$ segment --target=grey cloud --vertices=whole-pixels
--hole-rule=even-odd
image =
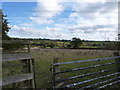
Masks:
[[[112,25],[95,25],[93,26],[81,26],[73,27],[69,28],[69,30],[71,33],[77,31],[75,30],[79,31],[83,31],[85,33],[89,33],[96,32],[98,28],[99,29],[110,28],[114,28],[114,26]],[[109,30],[108,31],[109,33]]]
[[[86,2],[83,3],[79,2],[81,3],[77,3],[73,8],[73,10],[74,10],[81,16],[85,18],[89,17],[93,17],[94,19],[94,14],[97,13],[99,13],[104,14],[114,12],[112,11],[118,8],[118,3],[116,2],[103,2],[105,3],[100,2],[90,3],[84,3]]]
[[[110,12],[115,9],[118,8],[118,3],[116,2],[106,2],[106,3],[101,6],[103,6],[103,10],[99,11],[102,13]]]

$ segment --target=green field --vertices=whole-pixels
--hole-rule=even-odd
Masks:
[[[51,85],[52,79],[52,75],[50,69],[52,62],[53,64],[53,59],[57,57],[58,59],[59,57],[59,62],[67,62],[72,61],[85,60],[98,58],[107,57],[114,56],[114,51],[106,50],[83,50],[75,49],[77,50],[73,49],[41,49],[38,51],[32,51],[33,56],[35,59],[35,64],[36,78],[37,88],[48,88],[52,87],[52,83]],[[96,62],[91,62],[93,63],[76,64],[66,65],[60,66],[60,70],[66,70],[82,67],[93,65]],[[77,71],[75,72],[69,73],[60,75],[61,79],[62,78],[73,76],[77,74],[80,74],[79,71]],[[82,71],[83,73],[87,71],[86,69],[86,71]],[[107,60],[106,62],[108,62]],[[96,71],[95,69],[94,71]],[[86,79],[85,77],[84,79]]]
[[[73,61],[86,60],[100,58],[106,57],[110,57],[114,56],[114,51],[112,50],[88,50],[72,49],[41,49],[37,50],[31,50],[32,56],[35,60],[35,74],[36,84],[37,88],[52,88],[52,78],[51,69],[51,65],[53,62],[54,58],[59,58],[59,62],[66,62]],[[104,61],[98,62],[91,62],[81,63],[75,64],[63,65],[60,66],[60,70],[66,70],[78,68],[83,67],[91,66],[95,64],[97,65],[98,64],[106,63],[110,62],[114,62],[114,60],[106,60],[103,62]],[[114,65],[110,66],[105,66],[101,68],[97,68],[89,70],[87,69],[85,70],[80,71],[76,71],[59,75],[59,76],[61,79],[69,77],[76,75],[84,74],[88,72],[89,71],[89,73],[97,71],[101,69],[103,69],[112,68],[116,66]],[[80,78],[68,81],[63,84],[66,85],[72,82],[72,83],[77,81],[81,81],[97,77],[97,76],[99,77],[100,75],[93,75],[93,76],[82,78],[82,79]],[[12,75],[14,73],[19,74],[20,72],[17,67],[17,71],[15,72],[16,69],[15,68],[11,70],[13,71],[9,71],[10,74],[5,74],[8,73],[8,69],[5,70],[7,71],[3,71],[3,76],[8,75]],[[9,64],[8,62],[4,63],[3,63],[4,68],[5,67],[4,65]],[[108,74],[113,73],[112,71],[108,73],[104,73],[104,74]],[[99,80],[95,81],[93,82],[96,82],[101,81]],[[87,85],[92,83],[87,83],[89,84],[84,84]],[[81,87],[83,86],[79,86],[77,87]],[[13,62],[16,63],[18,62]]]

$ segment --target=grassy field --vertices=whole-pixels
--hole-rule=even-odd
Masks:
[[[50,69],[52,62],[53,64],[53,59],[57,57],[58,59],[59,57],[59,62],[67,62],[72,61],[85,60],[98,58],[109,57],[114,56],[114,51],[108,50],[87,50],[71,49],[42,49],[38,50],[32,51],[32,54],[35,59],[35,64],[36,76],[36,80],[37,88],[48,88],[52,87],[52,75]],[[97,62],[91,62],[93,63],[88,63],[76,64],[66,65],[60,66],[60,70],[67,70],[81,67],[88,66],[95,64]],[[78,71],[66,74],[64,74],[60,75],[60,78],[63,78],[73,76],[77,74],[84,73],[88,70],[84,70],[86,71]],[[83,78],[84,81],[87,78]],[[96,69],[94,70],[93,71],[97,71]],[[92,72],[92,70],[90,71],[91,72]],[[108,62],[107,60],[106,62]],[[104,61],[103,63],[105,63]],[[99,64],[98,62],[97,64]]]
[[[88,50],[72,49],[41,49],[37,50],[33,50],[31,51],[32,55],[35,60],[35,72],[36,84],[37,88],[52,88],[52,79],[51,68],[50,70],[51,65],[53,62],[54,58],[59,58],[59,62],[64,62],[75,61],[84,60],[100,58],[106,57],[110,57],[114,56],[114,51],[108,50]],[[60,70],[66,70],[78,68],[83,67],[85,67],[97,64],[101,64],[106,62],[106,63],[110,62],[114,62],[114,60],[107,60],[103,62],[102,61],[100,62],[94,62],[88,63],[90,62],[83,63],[64,65],[60,66]],[[88,69],[80,71],[77,71],[69,73],[61,74],[59,77],[62,79],[68,77],[74,76],[75,75],[84,74],[88,72],[91,73],[89,72],[94,72],[99,70],[102,68],[96,68],[94,69],[88,70],[90,69]],[[94,76],[82,78],[73,80],[73,81],[70,80],[70,81],[64,83],[64,85],[66,85],[70,83],[73,82],[85,80],[99,76],[100,75],[92,75]],[[9,71],[10,74],[5,74],[8,73],[8,69],[5,70],[7,71],[3,71],[3,75],[5,76],[6,75],[12,75],[14,73],[19,74],[20,71],[18,69],[15,73],[15,70]],[[116,66],[114,65],[110,66],[104,66],[102,69],[112,68]],[[4,66],[8,63],[4,63],[3,66],[6,67]],[[93,82],[98,82],[99,80],[95,81]],[[106,74],[110,74],[108,73],[103,73]],[[77,87],[81,87],[83,86],[79,86]],[[18,62],[13,62],[16,63]],[[111,71],[110,73],[112,73]],[[85,85],[87,85],[86,83]]]

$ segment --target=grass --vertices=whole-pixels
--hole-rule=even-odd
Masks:
[[[52,83],[52,77],[50,69],[50,66],[53,62],[53,58],[57,57],[59,58],[59,62],[66,62],[73,61],[84,60],[91,59],[100,58],[114,56],[113,53],[115,52],[108,50],[85,50],[69,49],[42,49],[38,51],[34,51],[32,52],[34,59],[35,57],[35,64],[36,74],[36,78],[37,88],[48,88],[52,87],[51,81]],[[81,67],[93,65],[95,63],[86,63],[82,64],[78,63],[80,64],[76,64],[66,65],[60,66],[60,70],[67,70]],[[61,78],[69,77],[82,73],[79,71],[77,71],[75,72],[63,74],[59,75],[61,76]],[[83,73],[87,71],[85,70],[81,71],[83,72]],[[84,80],[87,78],[83,78]],[[93,70],[94,71],[97,69]]]
[[[31,51],[32,55],[35,60],[35,72],[36,84],[37,88],[52,88],[52,75],[50,70],[52,69],[50,69],[52,62],[53,64],[53,59],[57,57],[58,59],[59,57],[59,62],[67,62],[72,61],[85,60],[99,58],[110,57],[114,56],[114,51],[108,50],[88,50],[72,49],[41,49],[37,50],[33,50]],[[100,64],[97,62],[98,63],[94,62],[87,62],[85,63],[80,64],[82,63],[75,64],[63,65],[60,66],[60,70],[67,70],[77,68],[90,66],[96,64]],[[96,69],[90,69],[92,70],[86,69],[87,70],[76,71],[68,73],[58,75],[61,77],[59,78],[63,78],[70,77],[75,75],[84,74],[88,72],[88,71],[90,72],[88,73],[97,71],[101,68],[95,68]],[[99,76],[101,75],[94,75],[90,77],[79,78],[81,79],[75,79],[72,81],[71,80],[67,82],[66,81],[64,85],[73,82],[80,81],[92,78]],[[107,60],[103,62],[102,61],[99,63],[106,63],[114,61],[114,60],[109,61]],[[102,69],[106,69],[112,66],[105,66],[103,67],[102,68]],[[115,67],[114,65],[111,67]],[[79,86],[77,87],[81,87],[83,86]],[[106,74],[108,73],[103,73]],[[7,69],[6,71],[8,71]],[[110,73],[112,73],[111,71]],[[85,85],[87,85],[86,83]],[[4,72],[5,74],[5,71]]]

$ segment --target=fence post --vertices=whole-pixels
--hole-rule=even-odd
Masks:
[[[53,75],[53,89],[56,88],[55,80],[58,80],[59,78],[59,76],[54,74]],[[54,65],[53,64],[52,69],[53,74],[54,72],[58,72],[59,70],[59,65]],[[53,63],[58,63],[59,61],[58,62],[59,58],[54,58],[53,61]]]
[[[28,52],[30,52],[30,44],[28,44]]]
[[[35,68],[34,63],[34,59],[31,59],[31,71],[34,75],[34,79],[32,79],[32,87],[35,88],[36,88],[36,84],[35,77]]]
[[[120,58],[116,58],[115,60],[117,69],[117,72],[120,72],[120,65],[119,61],[120,63]],[[119,56],[119,53],[118,52],[114,52],[114,56]],[[120,75],[116,76],[119,77],[119,76]],[[118,85],[117,88],[119,87]],[[120,80],[119,78],[118,80]]]
[[[119,61],[120,63],[120,58],[116,58],[115,60],[117,68],[117,71],[120,72],[120,65]],[[119,56],[119,53],[118,52],[114,52],[114,56]]]

